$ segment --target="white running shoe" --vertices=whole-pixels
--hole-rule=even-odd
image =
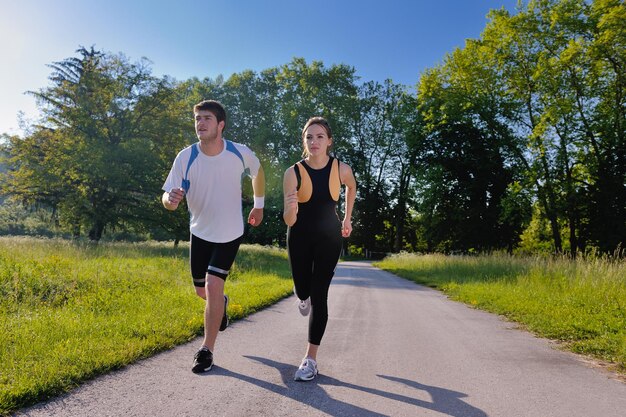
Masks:
[[[296,293],[295,286],[293,290],[295,296],[298,298],[298,307],[299,311],[302,316],[308,316],[310,312],[311,308],[311,306],[310,297],[305,300],[300,300],[297,295]]]
[[[295,374],[294,381],[309,381],[313,379],[317,376],[318,372],[317,365],[316,361],[311,358],[306,357],[308,358],[304,358],[300,366]]]

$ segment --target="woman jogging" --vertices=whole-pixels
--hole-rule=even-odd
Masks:
[[[287,236],[287,247],[294,285],[294,292],[299,300],[299,309],[302,315],[309,315],[308,334],[308,343],[305,356],[295,375],[295,381],[310,381],[317,375],[317,354],[328,320],[327,300],[329,288],[342,248],[342,237],[349,237],[352,231],[351,219],[356,193],[356,182],[351,168],[328,154],[333,142],[331,129],[327,121],[321,117],[313,117],[307,121],[302,131],[303,151],[303,159],[287,169],[283,179],[284,202],[283,218],[288,227]],[[336,210],[342,185],[346,186],[345,197],[345,211],[343,221],[339,220]]]

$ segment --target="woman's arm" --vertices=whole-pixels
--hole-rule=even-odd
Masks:
[[[342,183],[346,186],[345,199],[345,212],[342,224],[342,237],[349,237],[352,231],[351,218],[355,200],[356,198],[356,181],[351,168],[346,163],[340,163],[340,176]]]
[[[287,169],[284,174],[283,183],[284,203],[283,218],[288,227],[296,223],[297,217],[298,204],[297,197],[297,178],[293,166]]]

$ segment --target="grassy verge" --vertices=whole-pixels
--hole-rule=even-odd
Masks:
[[[20,238],[0,238],[0,416],[69,390],[82,381],[190,340],[202,333],[204,302],[195,295],[188,270],[188,246],[182,245],[175,249],[172,244],[145,243],[141,244],[79,245],[67,241]],[[285,251],[243,244],[224,290],[231,296],[228,311],[232,319],[241,318],[290,294],[292,285]]]
[[[563,342],[564,346],[574,352],[585,354],[614,364],[617,371],[626,374],[626,263],[601,259],[571,261],[566,259],[520,258],[503,256],[453,257],[438,255],[427,255],[423,256],[402,254],[384,259],[374,265],[400,276],[442,290],[452,298],[485,310],[503,315],[521,324],[538,335]]]

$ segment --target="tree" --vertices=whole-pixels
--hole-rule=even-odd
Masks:
[[[359,97],[354,118],[349,125],[352,147],[346,153],[356,177],[358,190],[355,207],[358,207],[358,215],[353,222],[354,226],[353,241],[370,251],[386,252],[392,250],[395,241],[392,194],[394,187],[395,166],[406,152],[406,143],[399,123],[395,116],[404,93],[403,87],[388,80],[382,84],[375,82],[368,82],[359,87]]]
[[[392,170],[395,166],[396,175],[392,175],[392,183],[394,188],[391,195],[396,204],[394,210],[394,220],[395,236],[393,244],[394,252],[409,249],[414,249],[413,245],[405,243],[412,242],[417,245],[417,240],[411,234],[411,223],[413,223],[410,213],[416,204],[414,183],[419,169],[417,165],[422,162],[418,158],[422,143],[424,139],[423,132],[423,123],[417,108],[417,100],[406,92],[401,95],[391,123],[397,133],[401,138],[393,155]]]
[[[9,173],[6,185],[17,198],[45,203],[54,208],[58,208],[61,221],[77,236],[85,225],[91,240],[98,241],[106,227],[116,227],[128,222],[143,222],[146,207],[154,198],[154,192],[158,183],[153,174],[160,166],[154,154],[161,138],[181,134],[170,130],[156,132],[154,124],[168,117],[163,104],[173,96],[171,80],[152,77],[146,60],[131,65],[123,55],[111,56],[92,48],[76,50],[79,56],[51,64],[50,86],[32,94],[37,98],[44,118],[29,137],[11,143],[11,159],[17,168]]]
[[[418,87],[418,106],[424,126],[424,139],[419,143],[420,177],[417,191],[421,198],[420,211],[428,245],[431,250],[472,250],[487,251],[509,246],[515,238],[516,225],[505,223],[517,217],[502,215],[507,188],[518,173],[515,155],[519,153],[518,143],[502,119],[502,115],[510,110],[510,105],[500,94],[501,83],[496,74],[487,64],[483,46],[477,42],[467,42],[465,49],[458,49],[448,56],[444,64],[423,74]]]
[[[264,70],[259,74],[249,71],[232,75],[215,94],[214,98],[223,102],[229,114],[229,121],[226,133],[232,138],[250,146],[262,160],[266,175],[267,189],[276,191],[267,194],[264,227],[250,231],[250,240],[265,244],[285,242],[285,228],[282,218],[282,179],[285,169],[300,158],[302,152],[301,129],[308,118],[317,115],[325,116],[331,124],[337,152],[340,158],[344,158],[344,149],[350,149],[347,133],[346,122],[350,117],[356,95],[354,83],[354,69],[341,65],[334,65],[327,69],[320,61],[307,64],[303,58],[295,58],[284,66]]]
[[[561,220],[567,220],[572,255],[590,243],[605,251],[612,251],[626,240],[626,188],[624,142],[625,87],[624,80],[625,34],[622,23],[626,14],[626,7],[622,1],[598,0],[590,3],[583,0],[539,0],[530,2],[525,10],[512,17],[504,10],[491,13],[491,21],[484,33],[482,41],[489,48],[496,69],[501,73],[507,87],[506,91],[520,101],[519,117],[508,119],[527,140],[529,150],[524,156],[537,191],[537,197],[551,226],[555,250],[561,251]]]

